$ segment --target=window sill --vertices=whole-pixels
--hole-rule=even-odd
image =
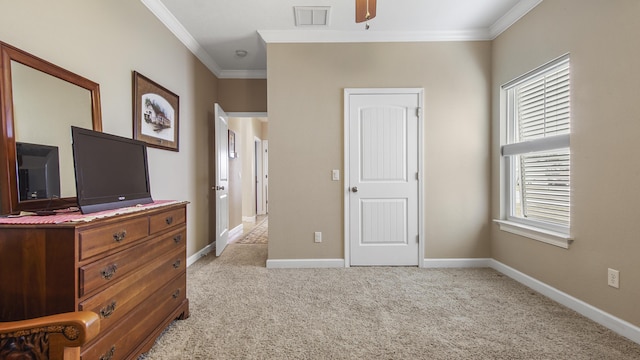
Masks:
[[[568,249],[573,240],[569,235],[553,231],[547,230],[510,221],[502,220],[493,220],[500,226],[500,230],[526,237],[563,248]]]

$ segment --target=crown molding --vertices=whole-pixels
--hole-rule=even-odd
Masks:
[[[166,7],[160,0],[140,0],[173,34],[211,71],[218,77],[221,77],[222,70],[218,65],[197,41],[193,37]]]
[[[530,11],[542,2],[544,0],[524,0],[520,1],[504,15],[493,24],[489,28],[490,39],[493,40],[515,23]]]
[[[460,31],[431,31],[427,32],[419,31],[363,31],[359,32],[349,31],[301,30],[258,30],[259,35],[265,43],[342,43],[365,42],[425,42],[448,41],[478,41],[491,40],[488,29],[476,29],[478,30]]]

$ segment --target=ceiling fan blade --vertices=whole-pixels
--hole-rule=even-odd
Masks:
[[[373,19],[376,15],[376,0],[355,0],[356,4],[355,8],[356,18],[356,23],[364,22],[368,20]],[[369,15],[367,18],[367,13]]]

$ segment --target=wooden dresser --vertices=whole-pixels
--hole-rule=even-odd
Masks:
[[[99,335],[81,349],[81,357],[87,360],[136,359],[139,354],[148,351],[165,327],[176,318],[183,319],[189,316],[188,301],[186,297],[186,203],[173,204],[79,223],[24,225],[0,225],[0,321],[20,320],[71,311],[88,310],[98,313],[101,319]]]

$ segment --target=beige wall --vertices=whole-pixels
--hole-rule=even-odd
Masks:
[[[492,187],[492,218],[500,217],[500,155],[499,86],[504,83],[536,67],[567,52],[571,53],[572,111],[571,151],[572,161],[572,197],[571,232],[576,241],[567,250],[503,232],[492,224],[492,257],[556,288],[640,327],[638,304],[640,297],[640,221],[636,218],[640,212],[640,174],[638,162],[640,155],[640,67],[638,61],[640,57],[640,3],[636,0],[566,0],[562,1],[545,1],[496,39],[493,46]],[[607,268],[620,269],[620,289],[607,287]]]
[[[188,201],[188,256],[203,248],[208,243],[208,153],[207,148],[208,120],[212,118],[213,104],[217,97],[217,79],[149,11],[140,1],[121,0],[101,1],[70,0],[53,2],[45,0],[21,1],[0,0],[0,40],[22,49],[100,84],[104,132],[132,138],[132,70],[138,71],[180,96],[179,131],[180,152],[149,148],[148,152],[152,194],[155,199],[175,199]]]
[[[343,175],[343,89],[354,87],[419,87],[425,89],[424,109],[425,175],[425,223],[426,241],[425,258],[464,258],[489,256],[489,188],[490,70],[491,42],[436,42],[432,43],[302,44],[268,44],[269,171],[269,259],[344,258],[343,193],[344,181],[331,181],[331,169],[340,169]],[[323,231],[323,243],[314,243],[314,231]]]
[[[218,91],[220,104],[226,112],[267,112],[267,90],[266,79],[225,79],[219,79]]]
[[[233,229],[242,224],[242,199],[243,195],[242,184],[242,177],[243,167],[242,158],[237,157],[229,159],[229,225],[229,229]],[[229,118],[229,129],[235,133],[236,149],[238,153],[241,151],[240,145],[242,141],[243,124],[244,118]]]

